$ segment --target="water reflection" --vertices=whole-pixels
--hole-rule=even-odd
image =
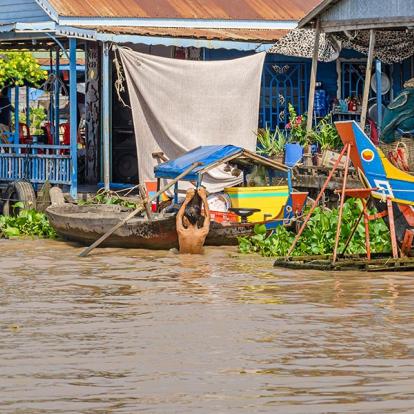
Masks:
[[[82,250],[64,243],[41,241],[0,241],[2,252],[0,282],[0,412],[9,413],[198,413],[385,413],[410,413],[414,404],[414,318],[412,310],[414,295],[412,276],[405,274],[386,274],[310,272],[273,269],[269,260],[251,256],[239,256],[234,249],[208,249],[205,257],[182,256],[167,252],[112,249],[99,249],[90,258],[80,259],[75,256]]]

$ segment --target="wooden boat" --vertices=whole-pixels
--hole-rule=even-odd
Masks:
[[[65,204],[60,206],[52,206],[46,209],[46,213],[52,226],[63,239],[76,242],[85,245],[90,245],[114,226],[131,211],[116,205],[87,205]],[[146,217],[136,217],[130,220],[115,232],[104,242],[102,246],[113,247],[159,249],[168,249],[178,247],[175,219],[175,214],[155,214],[150,222]],[[206,241],[206,245],[218,246],[225,245],[237,245],[237,237],[252,235],[255,223],[220,223],[212,221],[210,231]],[[266,225],[272,224],[276,225],[277,220],[266,222]]]
[[[350,157],[355,168],[358,172],[362,182],[365,187],[372,189],[372,197],[374,198],[376,207],[380,212],[387,209],[385,201],[388,197],[391,200],[393,207],[396,236],[399,243],[402,244],[407,233],[414,231],[414,176],[395,167],[386,157],[380,148],[376,147],[360,127],[355,121],[344,121],[335,123],[338,132],[344,144],[351,143],[351,148]],[[387,217],[385,220],[388,223]]]
[[[236,245],[239,237],[252,235],[256,224],[264,224],[269,231],[280,225],[292,220],[302,210],[307,198],[307,193],[292,193],[290,175],[285,166],[239,147],[228,145],[199,147],[174,160],[158,165],[155,169],[155,175],[158,181],[158,188],[161,179],[177,179],[196,162],[200,165],[193,168],[192,172],[182,177],[181,181],[189,181],[201,184],[204,174],[221,164],[229,162],[244,169],[253,165],[260,165],[275,170],[281,170],[289,185],[270,187],[271,191],[266,193],[261,187],[255,187],[256,194],[244,193],[242,199],[251,198],[250,204],[246,206],[240,206],[238,214],[241,218],[262,210],[248,207],[257,207],[259,198],[271,197],[271,209],[266,208],[263,212],[262,217],[259,221],[251,221],[239,219],[244,222],[225,222],[211,221],[210,228],[205,244],[218,246],[225,245]],[[72,204],[66,204],[56,207],[49,207],[46,211],[51,224],[62,238],[83,244],[90,245],[113,228],[128,216],[129,211],[118,206],[98,205],[80,206]],[[175,214],[160,214],[153,214],[153,219],[149,220],[145,217],[135,217],[129,220],[106,239],[102,245],[111,246],[157,249],[166,249],[178,247],[178,241],[175,222]],[[178,184],[174,190],[174,202],[178,205]],[[264,213],[271,211],[270,219],[262,221],[270,215]],[[238,187],[237,192],[243,191]]]
[[[77,242],[83,245],[88,245],[92,243],[127,216],[130,210],[114,205],[87,205],[81,206],[74,204],[65,204],[60,206],[51,206],[46,209],[46,213],[52,226],[60,237],[66,240]],[[168,249],[177,246],[177,238],[174,214],[156,216],[150,221],[142,217],[136,217],[130,220],[110,236],[102,245],[109,247],[131,247],[155,249]]]

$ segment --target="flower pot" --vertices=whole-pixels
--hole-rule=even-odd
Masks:
[[[270,158],[275,161],[279,163],[283,164],[285,159],[285,153],[283,152],[279,154],[271,157]]]

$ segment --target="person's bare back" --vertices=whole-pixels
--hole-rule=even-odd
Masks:
[[[177,215],[176,220],[176,225],[179,242],[179,251],[183,254],[202,254],[204,243],[209,231],[210,223],[210,216],[205,189],[201,188],[197,192],[201,199],[203,205],[204,215],[202,225],[200,225],[201,207],[199,212],[198,209],[190,214],[186,210],[189,204],[196,194],[195,190],[187,190],[186,198]]]

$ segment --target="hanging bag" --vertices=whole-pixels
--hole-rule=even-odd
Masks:
[[[398,168],[403,171],[409,172],[408,155],[407,148],[406,144],[402,142],[398,142],[395,148],[392,150],[388,152],[388,158],[391,163]]]

